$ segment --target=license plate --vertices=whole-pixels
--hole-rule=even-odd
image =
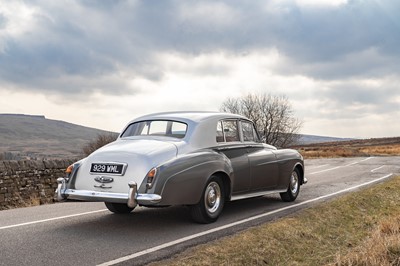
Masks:
[[[124,169],[126,165],[124,164],[104,163],[92,163],[91,167],[90,172],[96,174],[100,173],[103,174],[122,175],[124,171]]]

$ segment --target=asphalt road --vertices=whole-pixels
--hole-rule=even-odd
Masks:
[[[138,208],[130,215],[116,215],[109,212],[102,203],[65,203],[0,211],[0,265],[138,265],[169,257],[189,247],[235,233],[245,228],[281,217],[352,191],[380,182],[395,175],[400,175],[400,157],[371,157],[367,158],[325,159],[306,160],[306,176],[310,182],[301,188],[300,195],[294,203],[285,203],[280,201],[279,195],[261,197],[227,203],[219,220],[215,223],[206,225],[195,224],[191,221],[188,209],[184,207],[154,208]]]

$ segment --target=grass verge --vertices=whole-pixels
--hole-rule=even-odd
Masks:
[[[155,265],[312,265],[400,265],[400,177],[395,177],[387,182],[356,192],[303,211],[292,216],[246,230],[235,235],[192,248],[170,259],[151,264]]]

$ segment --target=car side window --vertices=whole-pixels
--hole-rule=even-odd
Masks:
[[[236,120],[226,120],[222,121],[223,130],[226,142],[233,142],[240,141],[239,133],[238,129],[238,125]]]
[[[171,127],[171,136],[179,138],[183,138],[185,136],[187,128],[187,125],[182,123],[178,123],[170,122],[172,124]]]
[[[243,121],[241,123],[242,128],[243,140],[243,141],[247,141],[258,142],[258,137],[255,131],[255,129],[252,123]]]
[[[218,142],[225,142],[224,136],[223,132],[222,121],[219,121],[217,125],[216,140]]]

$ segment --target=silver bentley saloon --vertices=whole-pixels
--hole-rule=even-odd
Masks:
[[[305,183],[303,158],[297,151],[289,149],[279,149],[261,142],[253,122],[241,115],[213,112],[168,112],[142,116],[130,122],[115,141],[97,150],[87,157],[69,166],[65,177],[57,178],[58,185],[56,195],[58,201],[76,200],[81,201],[102,201],[110,211],[118,214],[129,213],[137,206],[157,206],[184,205],[189,206],[192,217],[198,223],[208,223],[216,221],[221,213],[225,202],[274,193],[279,193],[282,201],[294,201],[299,194],[300,186]]]

